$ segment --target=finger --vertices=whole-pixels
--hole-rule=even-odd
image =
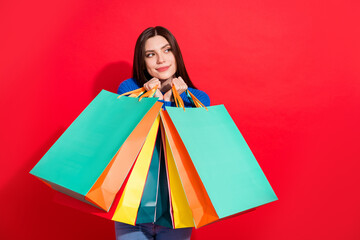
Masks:
[[[160,89],[157,89],[155,93],[156,98],[157,97],[160,97],[164,95],[158,90]]]
[[[161,87],[161,83],[159,79],[157,78],[153,78],[151,79],[144,84],[144,88],[148,91],[157,86],[159,88]]]
[[[144,86],[147,91],[150,91],[152,89],[153,85],[152,83],[148,83],[145,85]]]
[[[146,91],[149,86],[149,84],[154,80],[152,79],[148,80],[148,81],[143,84],[145,85],[143,85],[146,89]]]
[[[182,91],[186,88],[186,84],[181,80],[180,79],[176,79],[174,82],[175,87],[178,91]]]
[[[188,87],[184,80],[180,77],[179,78],[182,83],[182,91],[184,92]]]
[[[151,83],[150,82],[149,86],[151,89],[159,85],[155,82]]]
[[[158,78],[153,78],[146,83],[150,84],[160,84],[160,82]]]
[[[148,91],[150,90],[149,83],[145,83],[143,86],[147,92]]]
[[[173,86],[174,84],[177,89],[179,86],[179,79],[178,78],[174,78],[172,82]]]
[[[153,83],[155,88],[156,85],[159,89],[161,87],[161,83],[159,79],[157,79],[153,81],[155,82]]]
[[[187,84],[185,82],[182,77],[178,77],[179,80],[182,84],[184,86],[187,88]]]

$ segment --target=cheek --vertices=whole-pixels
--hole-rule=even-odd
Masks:
[[[177,66],[175,58],[173,58],[173,64],[175,73],[177,70]]]
[[[171,63],[172,61],[175,65],[176,63],[175,56],[172,54],[169,56]]]
[[[169,57],[168,61],[171,62],[175,69],[176,71],[176,61],[174,55],[173,55],[169,56]]]

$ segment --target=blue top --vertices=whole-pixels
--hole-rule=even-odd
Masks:
[[[131,78],[122,82],[119,87],[117,91],[118,94],[122,94],[142,87],[143,86],[139,86],[135,79]],[[210,106],[210,99],[208,95],[204,92],[200,90],[192,88],[189,87],[188,90],[202,103],[206,106]],[[194,107],[190,100],[188,99],[187,95],[184,91],[180,96],[184,102],[185,107]],[[159,101],[164,103],[164,106],[176,106],[174,102],[159,100]]]

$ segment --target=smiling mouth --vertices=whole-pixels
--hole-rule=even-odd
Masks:
[[[163,72],[167,70],[170,66],[166,66],[166,67],[157,68],[156,70],[159,72]]]

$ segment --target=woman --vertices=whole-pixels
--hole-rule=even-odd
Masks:
[[[148,28],[142,32],[137,40],[135,48],[133,66],[133,78],[128,79],[121,83],[118,89],[118,94],[120,94],[134,90],[143,86],[148,91],[156,86],[157,88],[155,95],[166,106],[175,106],[172,96],[171,88],[173,84],[183,100],[186,107],[193,107],[192,103],[185,92],[187,89],[206,106],[210,106],[210,99],[206,93],[195,88],[187,73],[179,47],[175,38],[167,29],[159,26]],[[128,225],[123,223],[115,222],[115,230],[117,240],[143,239],[172,240],[170,239],[183,240],[190,239],[192,228],[172,229],[157,225],[153,223],[139,224],[135,226]]]

